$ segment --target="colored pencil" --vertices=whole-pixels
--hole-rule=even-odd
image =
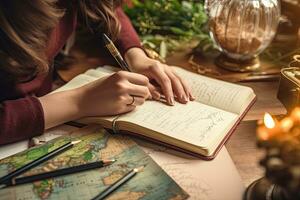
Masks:
[[[104,160],[91,163],[84,164],[82,165],[74,166],[67,168],[60,169],[48,172],[37,174],[35,175],[22,177],[13,179],[11,184],[7,185],[8,186],[13,186],[27,183],[31,183],[37,181],[66,175],[80,172],[93,169],[99,168],[110,165],[111,164],[117,160],[114,159],[110,159],[112,160]]]
[[[112,193],[118,188],[135,176],[138,172],[141,172],[144,168],[146,166],[140,166],[142,167],[135,168],[130,171],[125,175],[114,183],[108,187],[103,191],[92,199],[93,200],[102,200],[108,196]]]
[[[44,162],[54,157],[71,148],[76,144],[80,142],[80,140],[76,141],[69,142],[46,154],[19,168],[0,178],[0,185],[7,185],[11,184],[12,179],[35,167]]]

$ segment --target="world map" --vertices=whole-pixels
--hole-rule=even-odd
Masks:
[[[125,136],[119,135],[111,135],[104,130],[97,126],[90,126],[68,136],[63,136],[55,139],[41,146],[35,147],[0,161],[0,176],[3,176],[16,169],[30,162],[72,140],[82,140],[69,150],[35,168],[21,176],[26,176],[68,167],[79,165],[104,159],[109,159],[113,158],[118,161],[109,166],[97,169],[35,182],[33,183],[10,187],[0,190],[0,199],[30,200],[41,199],[55,199],[59,200],[66,199],[91,199],[117,180],[136,167],[145,166],[144,170],[138,174],[111,194],[107,199],[112,200],[119,200],[124,199],[135,200],[139,199],[148,200],[152,199],[169,200],[179,200],[188,198],[188,194],[184,191],[145,153],[132,140]]]

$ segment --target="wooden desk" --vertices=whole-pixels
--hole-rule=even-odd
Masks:
[[[237,169],[238,169],[243,181],[246,186],[250,184],[250,183],[263,175],[263,170],[258,164],[258,163],[264,153],[257,149],[255,140],[256,122],[257,119],[262,119],[264,112],[268,112],[274,115],[278,115],[287,113],[283,106],[276,97],[277,92],[278,82],[255,82],[257,83],[252,83],[242,84],[253,88],[257,96],[257,101],[254,105],[241,123],[237,128],[235,132],[226,145],[227,149],[236,165]]]

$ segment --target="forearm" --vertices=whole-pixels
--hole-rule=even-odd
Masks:
[[[77,102],[78,90],[70,90],[68,91],[60,92],[47,95],[44,96],[39,98],[40,101],[43,108],[44,113],[45,129],[47,129],[66,122],[77,119],[81,117],[81,113]]]

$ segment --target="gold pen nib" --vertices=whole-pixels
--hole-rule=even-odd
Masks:
[[[133,169],[133,171],[135,171],[137,173],[143,171],[144,167],[145,169],[145,164],[144,166],[141,166],[137,168]]]
[[[77,144],[81,142],[81,140],[76,140],[78,141],[73,141],[70,143],[74,145]]]

